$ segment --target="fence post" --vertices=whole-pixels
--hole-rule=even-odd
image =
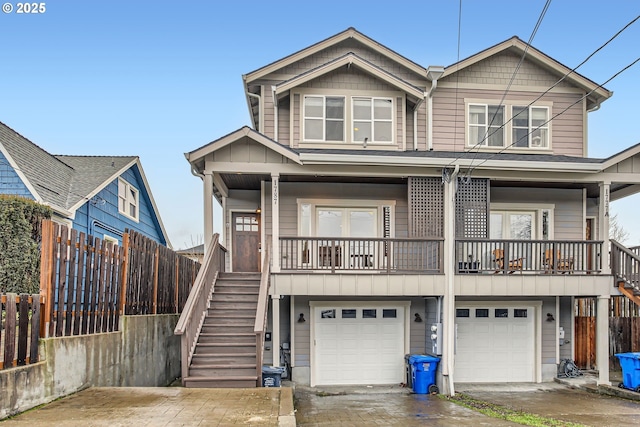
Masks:
[[[122,255],[121,274],[120,305],[119,309],[120,315],[125,315],[126,300],[126,296],[128,281],[129,257],[130,244],[129,237],[129,233],[124,233],[122,239],[123,248]]]
[[[53,232],[53,224],[51,220],[42,219],[41,261],[40,270],[40,294],[42,298],[40,302],[43,306],[40,321],[40,337],[44,338],[48,337],[49,324],[51,320],[52,297],[52,293],[51,289],[52,285],[53,244],[54,235]]]
[[[152,313],[157,315],[158,297],[158,275],[159,253],[159,248],[157,244],[154,253],[154,261],[153,284],[153,309]]]
[[[181,257],[179,255],[174,257],[175,261],[175,294],[174,298],[175,308],[175,313],[180,313],[179,306],[179,287],[180,279],[179,281],[180,267],[180,261]]]

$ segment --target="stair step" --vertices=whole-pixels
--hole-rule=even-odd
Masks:
[[[251,343],[202,343],[198,342],[196,345],[195,352],[197,354],[221,354],[243,352],[249,352],[251,351],[255,353],[256,344],[255,342]]]
[[[239,352],[237,353],[215,354],[194,354],[192,358],[192,364],[202,365],[203,364],[211,364],[215,365],[224,364],[253,364],[254,367],[256,363],[256,356],[255,352]]]
[[[258,294],[249,294],[225,293],[214,292],[213,296],[212,296],[211,300],[215,302],[235,302],[252,303],[256,304],[258,299]]]
[[[252,376],[243,376],[217,377],[213,376],[193,377],[190,376],[183,379],[184,387],[193,388],[253,388],[257,386],[258,377],[256,375]]]
[[[259,293],[259,286],[239,286],[223,285],[216,283],[214,294],[223,295],[231,294],[238,295],[249,295],[257,297]]]
[[[189,369],[189,377],[200,377],[210,376],[220,377],[249,376],[253,376],[257,375],[256,370],[256,365],[246,364],[241,365],[232,366],[216,365],[192,365]]]
[[[208,333],[205,332],[200,334],[198,338],[198,343],[229,343],[240,344],[244,345],[249,344],[256,344],[256,338],[255,334],[246,333],[240,334],[230,334]]]
[[[228,333],[234,335],[243,334],[247,333],[255,336],[254,329],[254,323],[252,322],[251,324],[241,325],[224,325],[212,323],[206,323],[202,325],[201,333]]]
[[[261,273],[247,273],[227,272],[219,272],[219,279],[223,279],[246,280],[261,280]]]

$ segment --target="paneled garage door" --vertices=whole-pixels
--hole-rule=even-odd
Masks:
[[[404,382],[405,326],[405,307],[394,305],[376,305],[346,304],[342,303],[334,305],[315,306],[313,311],[314,321],[314,355],[315,385],[378,384],[398,384]]]
[[[455,363],[455,382],[535,382],[535,329],[534,325],[535,311],[534,307],[521,306],[475,305],[467,307],[459,304],[456,310],[457,333]]]

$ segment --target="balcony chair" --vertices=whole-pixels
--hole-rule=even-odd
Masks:
[[[504,249],[496,249],[492,251],[494,258],[494,262],[496,265],[496,269],[495,274],[499,273],[505,269]],[[523,262],[524,258],[516,258],[508,261],[508,266],[509,274],[512,274],[516,271],[520,271],[521,274],[523,270]]]
[[[556,257],[554,258],[552,249],[546,249],[544,255],[544,259],[545,273],[553,273],[555,265],[555,271],[561,272],[563,274],[567,273],[572,274],[574,267],[574,261],[573,257],[562,257],[560,250],[556,250]]]

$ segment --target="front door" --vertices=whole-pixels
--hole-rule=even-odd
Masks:
[[[260,236],[259,219],[257,213],[247,213],[239,212],[232,214],[233,256],[232,268],[234,272],[256,272],[260,271],[260,258],[259,254],[260,240]]]

